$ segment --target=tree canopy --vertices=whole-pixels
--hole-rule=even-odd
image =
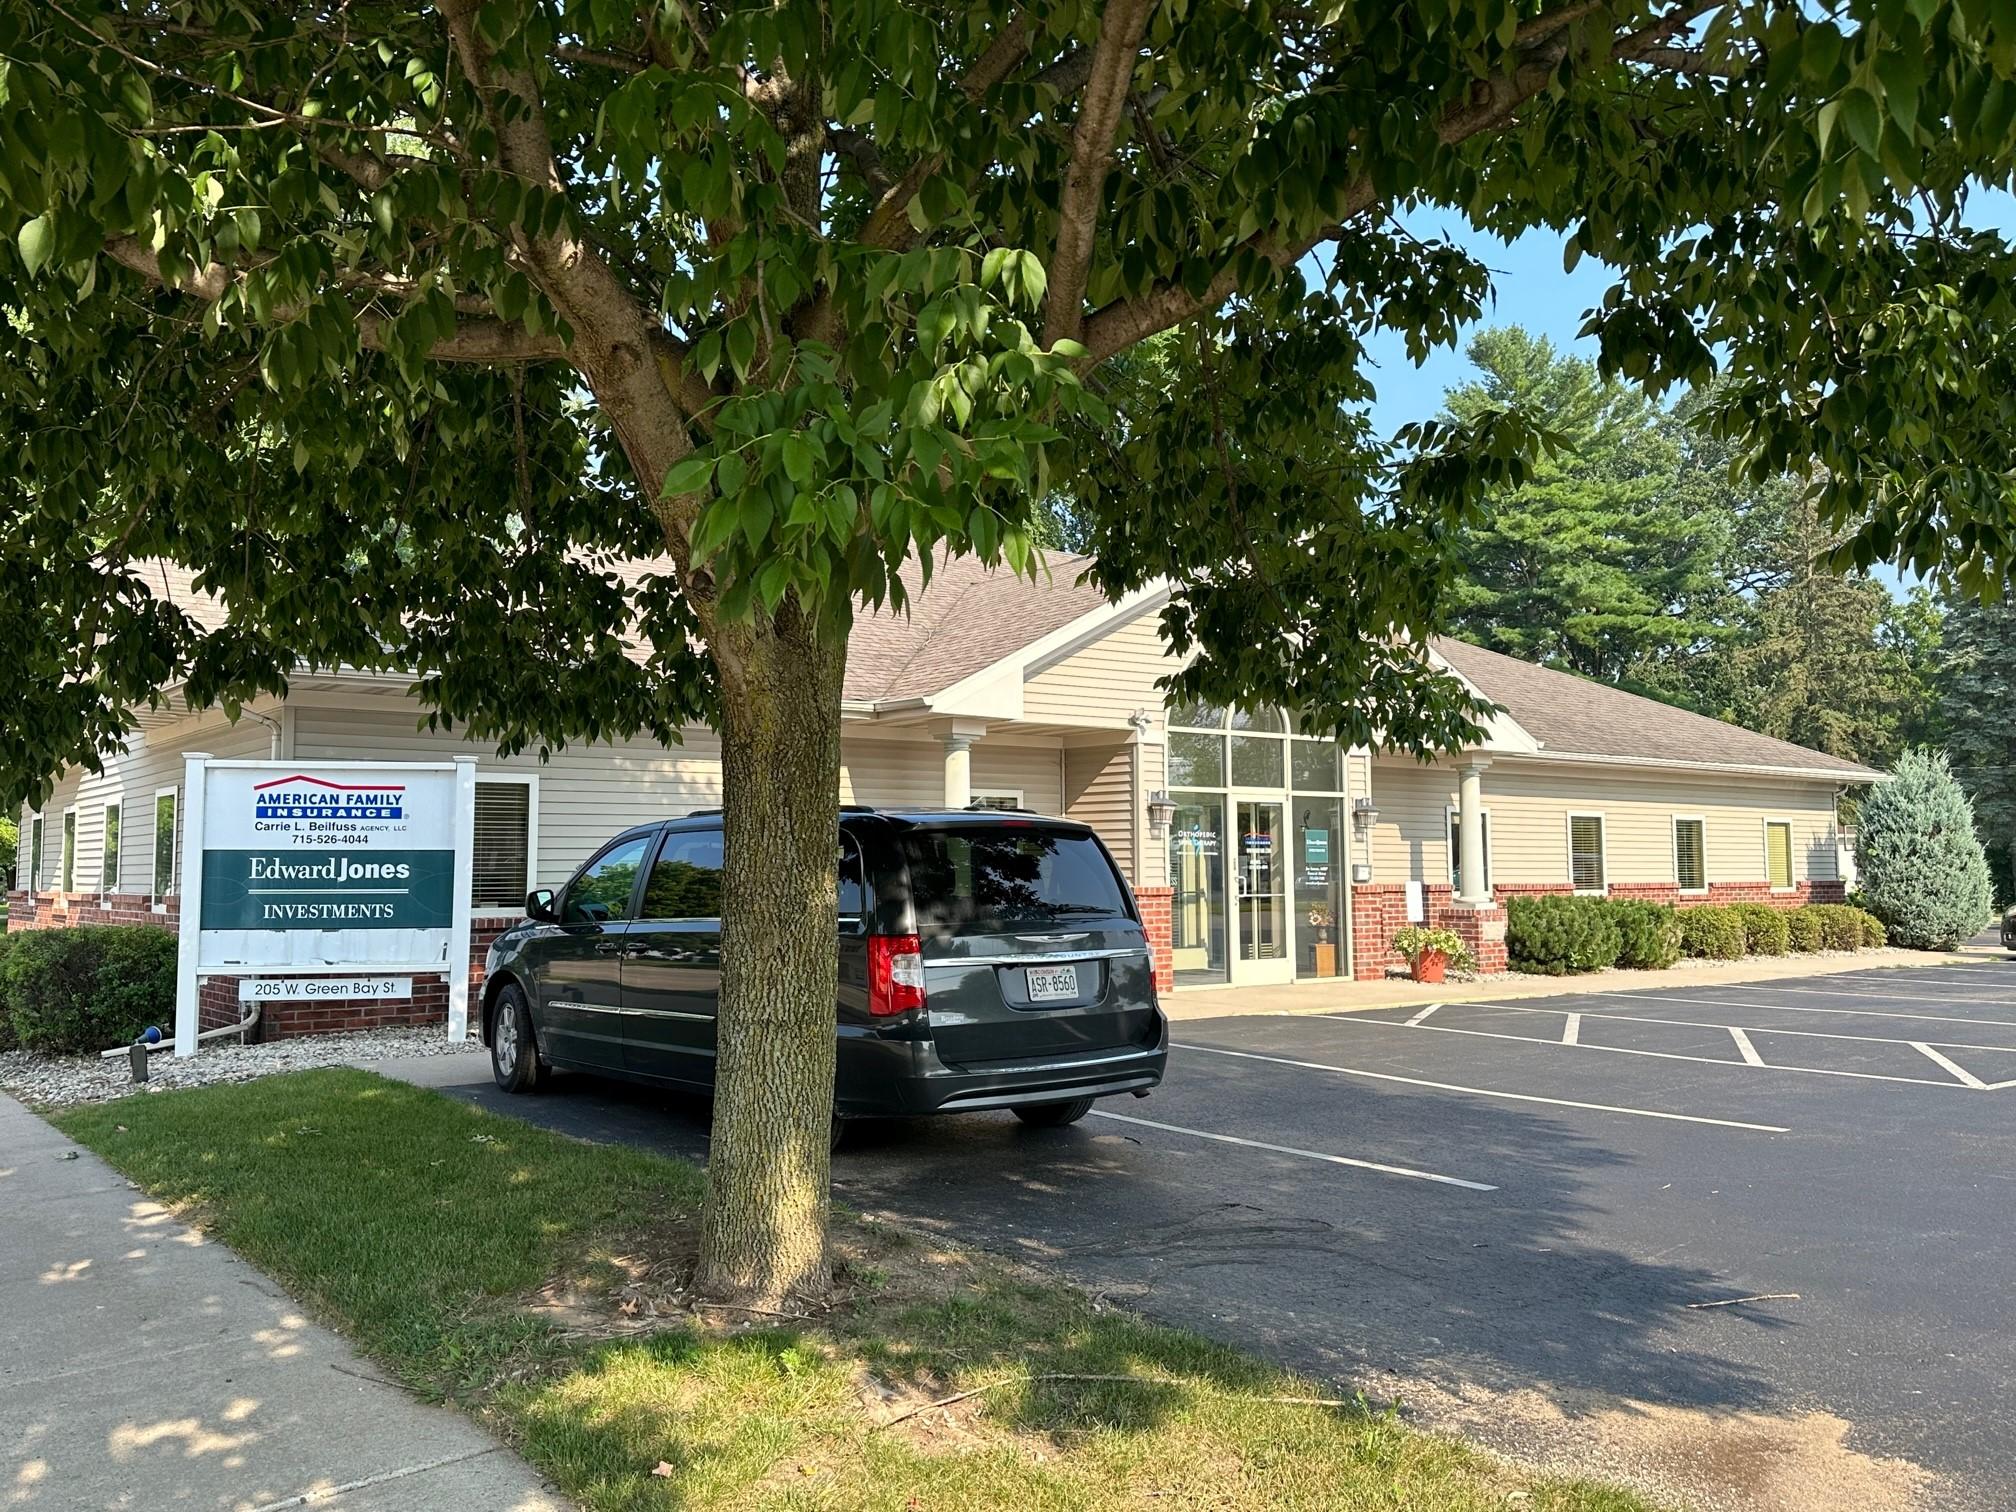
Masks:
[[[1363,0],[912,4],[912,0],[368,0],[301,8],[238,0],[0,0],[0,414],[15,451],[0,490],[0,613],[0,790],[39,791],[62,762],[96,760],[168,686],[230,707],[313,663],[403,667],[437,716],[513,747],[714,723],[722,730],[727,842],[720,1074],[705,1266],[708,1283],[753,1298],[819,1288],[831,1061],[833,856],[842,666],[855,601],[900,598],[899,563],[952,550],[1030,570],[1038,514],[1061,489],[1080,502],[1096,580],[1114,593],[1165,580],[1180,695],[1294,705],[1335,733],[1428,751],[1465,741],[1476,709],[1409,649],[1441,617],[1451,538],[1484,493],[1530,482],[1545,430],[1502,408],[1370,438],[1349,419],[1372,329],[1400,330],[1417,355],[1475,318],[1489,281],[1473,257],[1405,233],[1395,212],[1435,203],[1505,235],[1547,225],[1617,273],[1593,324],[1606,370],[1661,386],[1725,375],[1705,418],[1759,479],[1822,464],[1821,517],[1855,560],[1952,558],[1971,581],[2001,576],[2016,549],[2009,493],[2011,254],[1999,237],[1961,229],[1970,185],[2008,180],[2016,144],[2016,21],[2001,0],[1849,0],[1829,14],[1794,0]],[[212,630],[152,594],[134,564],[159,556],[193,567],[228,615]],[[1173,332],[1169,365],[1126,372],[1128,350]]]

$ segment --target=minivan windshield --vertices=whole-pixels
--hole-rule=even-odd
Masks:
[[[1088,834],[1027,826],[990,824],[913,830],[903,838],[918,928],[927,933],[988,932],[1128,918],[1123,888],[1101,846]]]

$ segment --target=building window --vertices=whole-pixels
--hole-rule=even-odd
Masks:
[[[1770,886],[1775,890],[1789,890],[1794,886],[1791,826],[1787,821],[1766,821],[1765,828],[1767,874]]]
[[[1462,895],[1461,866],[1460,811],[1453,806],[1448,809],[1449,882],[1458,895]],[[1488,810],[1481,814],[1483,861],[1483,891],[1489,894],[1492,884],[1491,846],[1490,837],[1490,816]]]
[[[1606,882],[1604,820],[1601,815],[1577,814],[1569,816],[1569,843],[1571,882],[1577,892],[1600,893],[1605,890]]]
[[[39,892],[42,884],[45,837],[45,823],[43,815],[38,812],[31,815],[29,829],[30,836],[29,855],[29,891]]]
[[[1707,888],[1705,861],[1705,820],[1699,817],[1683,818],[1674,818],[1674,850],[1676,881],[1682,892],[1704,892]]]
[[[1002,811],[1018,811],[1024,808],[1023,793],[1019,790],[997,789],[983,792],[977,791],[972,794],[969,807]]]
[[[162,908],[165,898],[175,892],[174,870],[177,844],[178,789],[169,787],[157,791],[154,802],[154,823],[152,869],[150,889],[153,904],[157,909]]]
[[[106,804],[103,813],[103,857],[101,870],[100,893],[108,896],[118,890],[120,874],[122,805],[118,801]]]
[[[478,779],[475,785],[471,907],[477,910],[515,910],[521,908],[533,883],[536,819],[536,786],[533,778]]]
[[[64,811],[61,843],[60,890],[66,894],[74,891],[76,858],[76,811],[74,806]]]

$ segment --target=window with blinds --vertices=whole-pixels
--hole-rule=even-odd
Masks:
[[[531,790],[529,783],[478,780],[475,787],[471,905],[478,909],[516,909],[523,906],[529,885]]]
[[[1570,864],[1572,884],[1577,891],[1600,892],[1605,888],[1603,818],[1591,815],[1570,816]]]
[[[1788,822],[1767,822],[1765,828],[1767,860],[1767,873],[1770,886],[1774,888],[1790,888],[1794,885],[1791,828]]]
[[[153,900],[157,903],[175,891],[174,874],[178,792],[174,789],[163,789],[155,799],[154,844],[151,890]]]
[[[1678,886],[1683,891],[1704,891],[1707,887],[1705,864],[1705,821],[1699,818],[1674,820],[1675,869]]]

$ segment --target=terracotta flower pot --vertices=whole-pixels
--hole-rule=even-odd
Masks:
[[[1448,958],[1443,952],[1431,949],[1422,951],[1415,959],[1412,965],[1412,979],[1420,983],[1437,984],[1444,982]]]

